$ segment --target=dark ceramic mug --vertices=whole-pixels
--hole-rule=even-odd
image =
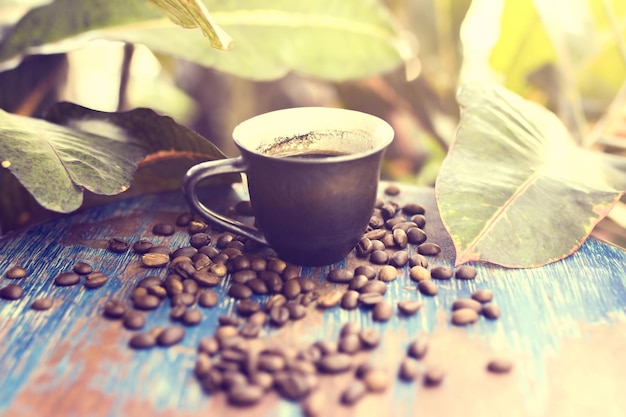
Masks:
[[[206,220],[233,232],[273,248],[282,259],[298,265],[324,265],[337,262],[347,255],[365,231],[375,204],[383,154],[395,135],[392,128],[386,121],[371,115],[346,109],[314,107],[301,107],[275,111],[257,116],[241,123],[233,130],[233,138],[242,155],[236,158],[200,163],[189,170],[184,179],[184,192],[191,207]],[[209,177],[228,173],[245,173],[250,199],[258,229],[214,212],[198,199],[197,185]]]

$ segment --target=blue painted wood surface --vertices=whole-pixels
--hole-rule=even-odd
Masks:
[[[435,298],[420,295],[405,266],[399,278],[388,284],[387,300],[419,299],[425,304],[414,317],[394,315],[386,324],[373,322],[369,311],[333,309],[321,311],[311,307],[305,318],[279,329],[265,327],[268,343],[299,346],[318,340],[336,340],[341,324],[356,320],[363,327],[375,327],[384,334],[381,348],[361,355],[360,360],[383,364],[394,376],[408,343],[418,337],[429,339],[430,347],[422,366],[440,366],[447,376],[440,388],[426,388],[419,382],[395,382],[387,392],[369,395],[352,407],[339,405],[338,395],[350,382],[351,376],[321,377],[320,388],[328,398],[323,415],[380,416],[525,416],[626,415],[626,252],[590,238],[581,249],[566,259],[541,268],[512,270],[479,263],[477,280],[438,281],[439,293]],[[166,276],[166,268],[142,269],[135,253],[114,254],[106,249],[109,237],[122,237],[132,242],[143,238],[175,248],[188,245],[189,233],[180,227],[172,237],[153,236],[151,227],[158,222],[172,222],[187,208],[180,192],[138,197],[81,212],[0,238],[0,287],[12,281],[24,286],[25,296],[17,301],[0,300],[0,416],[145,416],[235,415],[301,416],[300,406],[271,395],[251,409],[228,406],[223,395],[205,395],[192,373],[199,339],[214,332],[219,314],[233,314],[234,300],[225,295],[228,278],[215,289],[221,296],[217,307],[202,310],[205,317],[199,326],[189,327],[181,345],[135,352],[126,346],[132,333],[118,322],[101,317],[104,303],[111,298],[126,299],[136,280],[148,275]],[[404,186],[396,197],[380,196],[399,203],[418,202],[426,207],[428,239],[443,246],[441,255],[430,258],[431,265],[453,265],[454,249],[439,219],[432,189]],[[490,288],[503,315],[497,320],[480,319],[474,326],[458,327],[450,324],[451,303],[481,288]],[[67,288],[53,286],[53,278],[83,260],[111,278],[103,288],[88,290],[81,285]],[[247,195],[237,186],[233,190],[215,189],[208,194],[215,207],[225,209]],[[363,262],[351,255],[341,263],[323,268],[302,268],[302,274],[326,286],[325,276],[332,267],[353,267]],[[514,359],[514,371],[503,376],[485,372],[486,361],[500,354]],[[169,305],[149,313],[146,328],[170,324]],[[42,296],[54,297],[54,308],[41,313],[30,309],[31,301]],[[29,275],[18,282],[5,279],[4,272],[13,265],[22,265]],[[254,296],[261,301],[268,297]]]

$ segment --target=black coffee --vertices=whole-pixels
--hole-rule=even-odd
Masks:
[[[276,157],[282,158],[297,159],[318,159],[337,156],[348,155],[348,153],[334,150],[306,150],[308,151],[294,152],[288,152],[272,154],[271,156]]]

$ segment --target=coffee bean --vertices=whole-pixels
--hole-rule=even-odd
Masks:
[[[169,254],[166,254],[149,252],[142,255],[141,261],[143,265],[147,267],[154,268],[161,267],[167,265],[170,260]]]
[[[363,329],[359,332],[359,337],[361,344],[364,349],[372,349],[376,347],[380,344],[381,336],[379,331],[373,328],[369,328]]]
[[[332,290],[322,295],[318,298],[317,303],[318,308],[322,308],[325,309],[334,307],[338,305],[341,301],[343,295],[341,291],[337,289],[332,289]]]
[[[384,235],[385,237],[386,231],[383,229],[374,229],[363,234],[362,238],[366,238],[370,240],[373,245],[375,240],[381,239]]]
[[[184,293],[185,292],[173,295],[170,299],[170,304],[172,307],[178,305],[191,306],[195,304],[196,298],[194,294]]]
[[[122,253],[127,251],[129,247],[129,243],[126,241],[122,239],[118,238],[111,238],[108,242],[108,249],[112,252],[118,253]]]
[[[284,306],[287,302],[287,301],[286,297],[282,294],[275,294],[268,299],[264,307],[266,311],[269,311],[271,308],[279,306]]]
[[[410,216],[418,214],[424,214],[425,212],[425,208],[421,205],[417,203],[407,203],[401,209],[403,213]]]
[[[340,337],[338,344],[338,350],[343,353],[349,354],[351,355],[356,353],[360,350],[361,346],[361,342],[359,338],[358,333],[354,333],[352,334],[348,334]]]
[[[475,279],[477,272],[475,268],[471,266],[467,265],[463,265],[458,268],[457,268],[455,276],[457,279],[470,280]]]
[[[89,289],[93,289],[101,287],[105,285],[108,280],[108,278],[104,273],[100,272],[92,272],[86,276],[84,283],[84,287]]]
[[[417,227],[412,227],[407,230],[407,237],[408,243],[415,245],[419,245],[423,243],[427,240],[427,236],[425,232],[421,229]]]
[[[382,369],[378,368],[374,368],[366,372],[362,377],[362,379],[369,392],[376,392],[376,393],[385,391],[391,384],[391,378],[388,372]]]
[[[419,374],[420,370],[419,362],[414,359],[409,357],[405,357],[402,361],[400,365],[399,372],[399,378],[405,381],[412,381],[416,379]]]
[[[153,246],[153,247],[149,249],[148,253],[155,253],[164,254],[170,256],[171,252],[172,252],[170,248],[166,246],[160,245],[158,246]]]
[[[193,220],[189,222],[188,228],[188,232],[192,234],[199,233],[203,233],[207,231],[209,226],[205,223],[201,221],[197,220]]]
[[[314,391],[309,395],[305,398],[301,404],[302,411],[305,417],[322,417],[324,414],[324,410],[327,405],[327,399],[322,391]]]
[[[438,244],[426,242],[421,244],[417,247],[417,249],[419,254],[429,256],[436,256],[441,252],[441,248],[437,245]]]
[[[384,244],[385,248],[394,248],[396,245],[393,234],[391,233],[387,233],[379,240]]]
[[[263,311],[257,311],[249,316],[247,320],[248,322],[258,324],[262,326],[266,324],[268,317],[267,313]]]
[[[422,214],[418,214],[411,216],[410,221],[411,221],[417,224],[418,227],[422,229],[424,228],[426,223],[426,219],[424,215]]]
[[[260,354],[257,360],[257,365],[258,369],[272,373],[274,373],[285,369],[287,363],[285,359],[281,354],[265,352]]]
[[[175,294],[179,294],[183,292],[184,288],[180,276],[171,274],[166,278],[163,284],[169,296],[174,296]]]
[[[268,290],[267,286],[264,281],[258,278],[255,278],[245,283],[252,290],[254,294],[260,295],[264,295],[269,293],[269,288]]]
[[[296,302],[290,302],[285,305],[289,312],[289,318],[292,320],[299,320],[305,317],[307,311],[306,307]]]
[[[401,191],[399,186],[395,184],[390,184],[384,189],[384,193],[387,195],[392,196],[397,196]]]
[[[395,245],[395,247],[402,249],[406,248],[408,244],[408,239],[407,232],[400,228],[396,228],[398,229],[393,230],[393,241]]]
[[[272,307],[269,311],[270,322],[275,325],[279,327],[283,325],[289,320],[290,314],[289,310],[283,305],[277,305]]]
[[[124,315],[123,324],[127,329],[132,330],[137,330],[142,328],[145,326],[146,320],[145,316],[141,313],[136,311],[129,311]]]
[[[477,312],[478,313],[480,312],[482,307],[481,303],[473,299],[467,298],[462,298],[464,299],[459,299],[454,301],[451,307],[453,311],[456,310],[463,308],[469,308]]]
[[[246,317],[260,310],[260,304],[256,301],[249,299],[241,299],[236,303],[235,309],[236,313],[242,316]]]
[[[176,305],[171,308],[169,315],[170,319],[175,320],[173,321],[181,320],[187,311],[187,306],[180,304],[181,305]]]
[[[433,296],[437,294],[438,293],[438,289],[435,283],[430,280],[422,280],[424,281],[419,281],[418,286],[418,290],[423,294],[429,296]]]
[[[349,282],[348,289],[353,290],[359,290],[369,282],[368,278],[364,275],[357,275]]]
[[[365,237],[362,237],[357,244],[355,250],[356,248],[356,253],[357,257],[364,258],[368,256],[373,250],[373,246],[372,242],[369,238]]]
[[[480,289],[471,294],[471,298],[481,303],[485,303],[490,302],[493,298],[493,293],[491,290],[487,289]]]
[[[210,356],[213,356],[218,353],[219,349],[219,344],[216,338],[211,336],[206,336],[201,339],[198,345],[198,351],[205,353]]]
[[[420,266],[424,268],[426,268],[430,265],[426,257],[420,254],[414,253],[409,259],[409,266],[411,267]]]
[[[412,228],[416,228],[417,226],[414,222],[406,221],[402,218],[396,218],[398,221],[391,227],[392,231],[395,231],[396,229],[400,229],[406,232],[410,229]]]
[[[445,377],[445,372],[440,368],[436,366],[432,366],[427,368],[424,374],[424,385],[429,387],[433,387],[438,386],[442,383]]]
[[[175,231],[175,229],[174,225],[167,223],[158,223],[153,226],[152,231],[154,235],[168,236],[173,235]]]
[[[80,276],[73,272],[64,272],[56,276],[54,280],[54,284],[58,286],[72,286],[78,284],[80,281]]]
[[[139,240],[133,244],[133,251],[138,254],[143,254],[148,253],[150,249],[151,249],[155,246],[152,242],[145,240]]]
[[[340,337],[343,337],[349,334],[358,334],[360,330],[360,325],[356,322],[346,322],[341,328],[340,333]]]
[[[230,262],[233,269],[235,271],[249,270],[250,272],[254,273],[254,277],[256,277],[256,271],[252,271],[250,268],[250,261],[248,257],[244,255],[241,255],[231,258]]]
[[[372,267],[368,265],[361,265],[354,270],[354,274],[355,276],[362,275],[366,276],[368,280],[371,280],[375,278],[377,274],[376,270]]]
[[[318,370],[323,373],[332,374],[336,374],[345,372],[349,370],[352,366],[352,360],[350,356],[344,353],[331,353],[322,357],[317,363]]]
[[[391,256],[389,260],[390,265],[392,265],[398,268],[402,268],[407,264],[409,260],[409,256],[407,252],[405,251],[395,251]]]
[[[484,304],[481,309],[481,314],[485,317],[489,319],[495,319],[499,318],[501,313],[499,307],[496,305],[492,303],[487,303],[489,304]]]
[[[374,321],[388,321],[393,314],[394,309],[392,304],[387,301],[379,301],[374,307],[372,313],[372,317]]]
[[[242,337],[247,338],[254,338],[258,337],[259,333],[261,332],[262,326],[260,324],[252,322],[247,322],[242,325],[242,326],[239,331],[239,333]]]
[[[202,320],[203,319],[203,315],[201,311],[197,309],[193,308],[192,309],[188,309],[184,314],[181,319],[184,324],[188,326],[191,326],[199,324]]]
[[[162,330],[158,335],[156,340],[159,345],[166,347],[174,345],[182,341],[185,335],[185,331],[184,327],[176,325],[172,325]]]
[[[398,310],[403,314],[409,316],[407,315],[412,315],[416,313],[422,307],[422,303],[420,301],[416,300],[402,300],[397,303]]]
[[[228,295],[236,299],[246,299],[251,298],[253,294],[251,289],[247,285],[234,283],[230,287],[228,291]]]
[[[231,281],[234,283],[240,284],[244,284],[253,279],[257,279],[257,272],[249,269],[244,269],[246,270],[239,270],[235,272],[231,275]]]
[[[19,266],[16,265],[9,268],[5,273],[5,277],[9,279],[21,279],[27,276],[27,272],[23,267]]]
[[[80,275],[87,275],[93,272],[93,270],[92,266],[87,263],[83,262],[77,262],[73,267],[72,271]]]
[[[136,309],[145,310],[151,310],[155,309],[160,305],[161,301],[158,297],[149,294],[143,295],[145,296],[138,297],[133,300],[133,304]]]
[[[274,376],[274,385],[280,396],[288,400],[297,401],[305,397],[311,391],[311,387],[308,382],[306,376],[296,372],[282,372]]]
[[[361,294],[370,293],[377,293],[382,295],[386,293],[387,289],[387,285],[383,282],[378,280],[374,280],[370,281],[360,289]]]
[[[130,296],[131,300],[135,300],[136,299],[144,296],[148,294],[148,289],[144,287],[135,287],[131,292]]]
[[[373,250],[373,251],[382,250],[380,251],[384,251],[386,250],[386,246],[385,245],[382,241],[378,240],[372,240]]]
[[[136,333],[132,335],[129,341],[129,347],[135,349],[145,349],[150,348],[156,345],[156,340],[155,336],[149,333]]]
[[[382,294],[375,292],[370,293],[361,293],[358,298],[360,305],[365,308],[373,308],[377,304],[385,300]]]
[[[136,283],[136,287],[139,287],[148,288],[152,286],[161,286],[163,283],[161,279],[157,276],[151,275],[152,276],[147,276],[143,278]]]
[[[341,308],[348,310],[352,310],[357,308],[359,303],[359,299],[360,293],[354,290],[347,290],[343,295],[341,299]]]
[[[194,374],[198,377],[202,377],[208,374],[211,369],[211,358],[208,354],[200,352],[196,357],[196,361],[194,367]]]
[[[422,359],[426,354],[428,350],[429,345],[426,339],[419,338],[412,341],[408,346],[407,351],[407,355],[415,359]]]
[[[266,261],[268,262],[267,263],[266,270],[280,274],[287,268],[287,263],[282,260],[278,258],[271,258]]]
[[[451,320],[452,324],[459,325],[464,325],[473,323],[478,320],[478,314],[476,310],[469,308],[461,308],[452,312]]]
[[[397,211],[397,207],[393,204],[390,202],[385,202],[381,208],[380,207],[382,217],[386,220],[394,217]]]
[[[414,281],[419,282],[432,279],[431,278],[431,273],[429,270],[422,266],[418,265],[412,267],[409,271],[409,275],[410,279]]]
[[[48,297],[41,297],[43,298],[38,298],[33,301],[30,307],[34,310],[41,311],[50,309],[53,305],[53,299]]]
[[[386,251],[382,250],[374,250],[370,256],[370,262],[375,263],[373,264],[382,265],[387,264],[389,260],[389,256]]]
[[[311,279],[302,277],[298,277],[295,279],[299,282],[301,290],[301,293],[308,293],[315,290],[317,286],[316,286],[315,282]]]
[[[319,340],[314,343],[314,344],[320,351],[322,355],[323,356],[336,353],[339,351],[338,344],[337,342],[330,340]]]
[[[327,276],[327,281],[335,283],[348,283],[354,276],[354,272],[350,270],[344,269],[332,269]]]
[[[209,234],[205,233],[195,233],[190,237],[189,242],[190,246],[197,249],[210,244],[211,242],[211,237]]]
[[[513,367],[513,363],[511,360],[504,358],[494,358],[488,362],[487,367],[487,371],[494,373],[507,373],[511,371]]]
[[[301,287],[299,282],[295,279],[290,279],[283,285],[282,289],[282,293],[286,298],[290,300],[296,298],[301,292]]]
[[[114,319],[118,319],[125,315],[126,312],[126,308],[123,302],[119,300],[110,300],[105,303],[103,313],[106,317]]]
[[[394,266],[390,265],[386,265],[381,268],[379,272],[378,277],[379,280],[384,282],[388,282],[392,281],[396,279],[398,274],[398,270]]]
[[[192,279],[188,278],[182,281],[183,289],[183,293],[186,293],[196,295],[199,291],[199,287],[198,282]]]
[[[216,274],[210,271],[203,270],[193,272],[192,277],[198,284],[201,287],[213,287],[217,286],[220,282],[220,277]]]
[[[212,367],[200,380],[203,390],[208,393],[212,393],[218,391],[222,389],[223,377],[222,372],[218,369]]]
[[[357,403],[360,399],[364,397],[367,392],[367,388],[364,382],[360,380],[353,380],[350,384],[340,395],[340,400],[343,404],[350,405]]]
[[[253,405],[259,402],[263,397],[264,393],[263,389],[259,386],[247,383],[237,385],[228,391],[227,397],[228,401],[231,405],[242,406],[248,406]]]
[[[215,306],[218,302],[218,297],[216,293],[211,290],[206,289],[199,291],[198,295],[197,300],[199,306],[205,308],[210,308]]]
[[[194,214],[190,212],[184,212],[180,214],[179,214],[177,218],[176,219],[175,224],[180,227],[187,227],[189,224],[194,218]]]
[[[433,266],[430,271],[431,278],[436,279],[445,280],[449,279],[454,275],[454,271],[449,266],[441,265],[436,265],[438,266]]]

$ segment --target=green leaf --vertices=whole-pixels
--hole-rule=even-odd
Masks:
[[[436,194],[442,220],[453,240],[456,250],[456,265],[471,261],[485,261],[509,267],[536,267],[558,260],[572,253],[583,243],[596,223],[604,217],[619,199],[626,184],[625,173],[616,170],[613,164],[605,164],[605,156],[576,146],[560,121],[554,114],[535,103],[525,100],[504,88],[488,84],[469,84],[461,88],[457,98],[461,108],[461,119],[454,144],[444,162],[436,183]]]
[[[191,161],[221,159],[225,156],[211,143],[196,133],[176,123],[169,117],[159,115],[148,109],[136,109],[128,112],[110,113],[91,110],[71,103],[59,103],[50,109],[47,121],[19,116],[0,111],[0,164],[10,171],[44,208],[63,213],[70,212],[80,207],[83,201],[83,189],[102,195],[113,195],[121,193],[129,188],[138,164],[150,165],[161,160],[181,158]],[[174,179],[180,183],[182,173]]]
[[[165,11],[176,24],[186,28],[194,28],[199,27],[202,31],[204,35],[210,39],[211,44],[214,48],[226,50],[231,48],[232,40],[215,22],[204,5],[201,0],[149,0]]]
[[[380,2],[372,0],[326,0],[301,2],[289,0],[248,0],[230,1],[204,0],[205,5],[219,26],[229,33],[234,40],[232,49],[226,52],[212,48],[200,31],[183,29],[177,26],[153,5],[142,0],[58,0],[53,3],[30,11],[0,44],[0,62],[4,62],[4,68],[15,64],[24,54],[57,52],[71,50],[94,38],[144,44],[155,52],[170,55],[243,77],[258,80],[276,79],[291,71],[331,80],[356,79],[392,70],[414,55],[411,44]]]

